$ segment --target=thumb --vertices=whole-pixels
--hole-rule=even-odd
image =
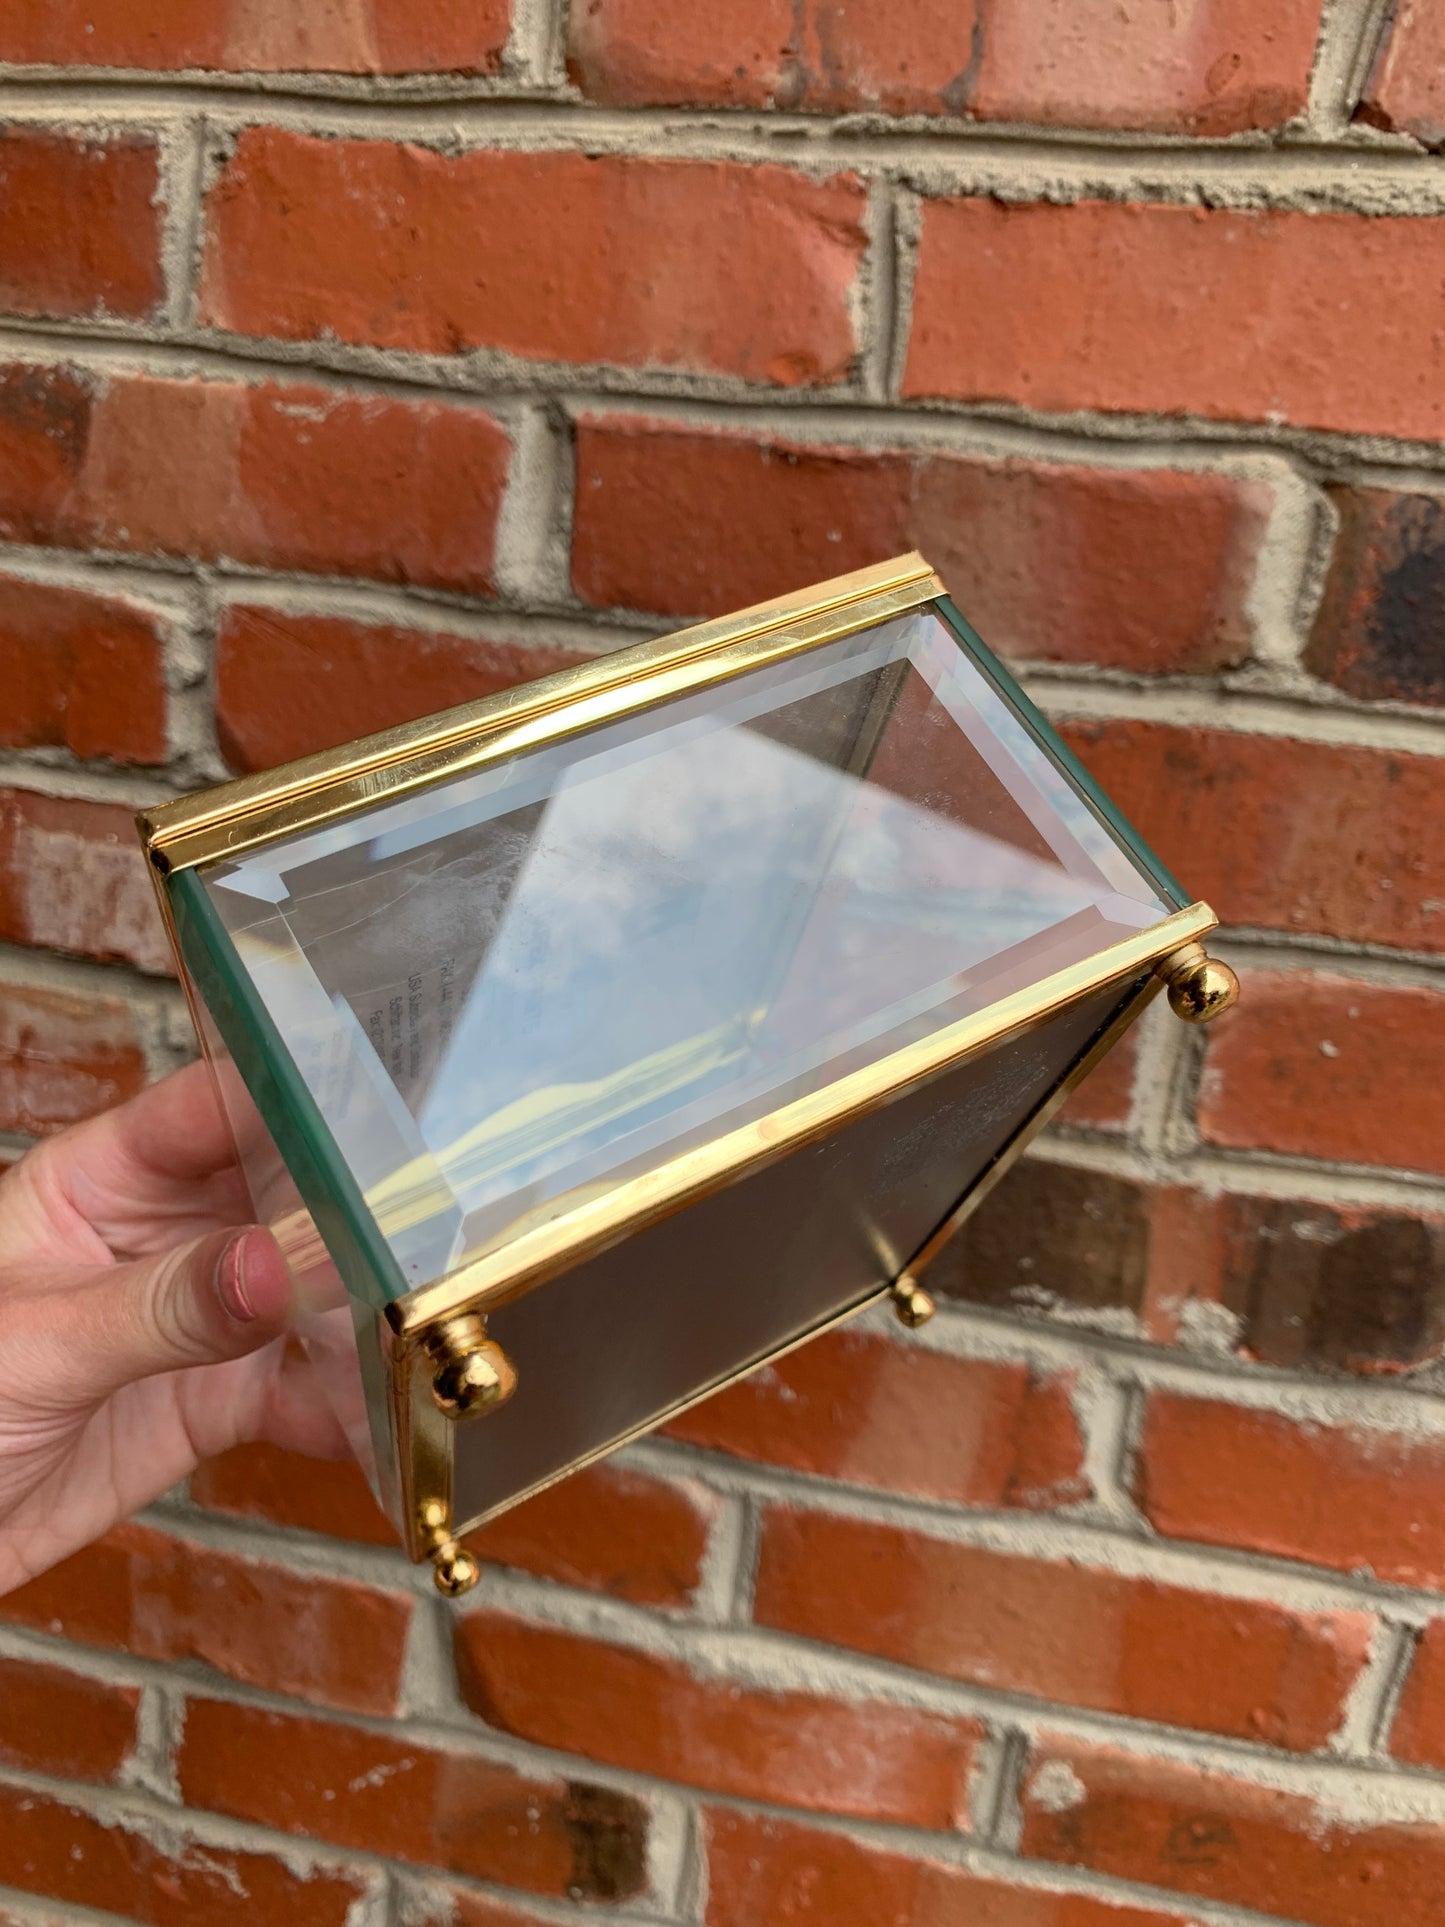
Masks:
[[[87,1271],[45,1298],[45,1310],[55,1313],[54,1335],[62,1340],[64,1364],[59,1372],[87,1402],[98,1401],[138,1378],[241,1357],[266,1345],[286,1329],[292,1316],[292,1285],[287,1265],[274,1236],[262,1226],[213,1234],[150,1258]]]

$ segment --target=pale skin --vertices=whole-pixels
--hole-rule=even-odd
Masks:
[[[344,1455],[345,1439],[301,1356],[286,1342],[293,1315],[293,1284],[270,1231],[251,1225],[248,1196],[206,1071],[198,1064],[167,1078],[128,1103],[39,1144],[0,1179],[0,1594],[67,1557],[177,1483],[202,1461],[242,1442],[263,1440],[319,1457]]]

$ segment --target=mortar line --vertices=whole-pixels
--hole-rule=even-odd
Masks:
[[[845,443],[888,445],[882,431],[924,449],[952,450],[969,433],[993,440],[1001,456],[1033,451],[1043,459],[1068,459],[1061,450],[1079,449],[1087,459],[1146,467],[1227,464],[1231,458],[1287,457],[1317,466],[1325,476],[1380,473],[1435,476],[1445,469],[1445,447],[1440,442],[1296,425],[1118,411],[1064,410],[1045,415],[1006,400],[966,403],[929,398],[886,404],[866,401],[855,382],[824,388],[768,388],[735,377],[696,371],[528,360],[484,347],[456,357],[324,340],[233,335],[208,328],[171,332],[131,323],[14,315],[0,318],[0,343],[19,356],[123,374],[132,364],[152,374],[258,382],[281,380],[471,406],[480,403],[506,426],[516,405],[545,400],[582,412],[631,413],[716,427],[729,423],[787,435],[811,433]]]
[[[596,104],[566,85],[490,80],[448,90],[431,77],[424,88],[391,86],[376,78],[355,89],[344,76],[314,76],[306,88],[286,87],[287,76],[207,76],[202,84],[171,74],[152,79],[141,69],[112,78],[63,69],[63,77],[24,77],[0,67],[0,107],[18,123],[123,120],[206,106],[220,126],[260,123],[325,137],[367,137],[505,146],[560,145],[684,155],[689,158],[783,159],[807,165],[841,165],[905,168],[940,164],[1009,166],[1123,177],[1152,170],[1160,180],[1227,182],[1235,177],[1336,182],[1353,190],[1432,166],[1419,147],[1356,124],[1324,140],[1308,127],[1216,137],[935,116],[817,115],[773,109]]]

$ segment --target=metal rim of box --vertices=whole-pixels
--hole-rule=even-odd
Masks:
[[[386,1339],[392,1353],[392,1419],[411,1557],[433,1559],[442,1591],[458,1593],[475,1581],[475,1564],[456,1539],[485,1519],[454,1521],[451,1502],[455,1423],[433,1396],[438,1368],[484,1343],[486,1312],[640,1229],[883,1104],[1088,994],[1149,970],[1148,982],[1083,1054],[895,1279],[794,1340],[798,1345],[891,1293],[904,1323],[921,1323],[933,1307],[916,1280],[1083,1077],[1165,984],[1178,1015],[1204,1021],[1234,1000],[1232,972],[1205,957],[1200,941],[1218,922],[1208,905],[1196,901],[1137,935],[991,1005],[929,1038],[564,1213],[386,1306]],[[754,608],[575,665],[533,683],[143,812],[137,819],[166,926],[176,936],[164,879],[174,872],[244,855],[250,850],[824,644],[946,598],[946,587],[921,555],[910,554]],[[751,1363],[683,1400],[629,1437],[648,1431],[754,1369]]]

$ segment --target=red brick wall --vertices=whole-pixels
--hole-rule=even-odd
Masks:
[[[135,1088],[191,1048],[128,825],[132,807],[918,544],[1169,862],[1221,912],[1246,1002],[1206,1039],[1155,1015],[939,1264],[940,1316],[912,1336],[883,1319],[824,1341],[493,1528],[484,1588],[453,1614],[401,1560],[354,1472],[245,1450],[0,1609],[0,1922],[53,1922],[78,1905],[161,1926],[529,1927],[585,1918],[722,1927],[1210,1927],[1276,1918],[1318,1927],[1397,1927],[1445,1920],[1445,1418],[1430,1362],[1445,1341],[1445,424],[1445,43],[1429,0],[726,0],[560,0],[302,3],[8,0],[0,18],[0,1142],[10,1150]]]

